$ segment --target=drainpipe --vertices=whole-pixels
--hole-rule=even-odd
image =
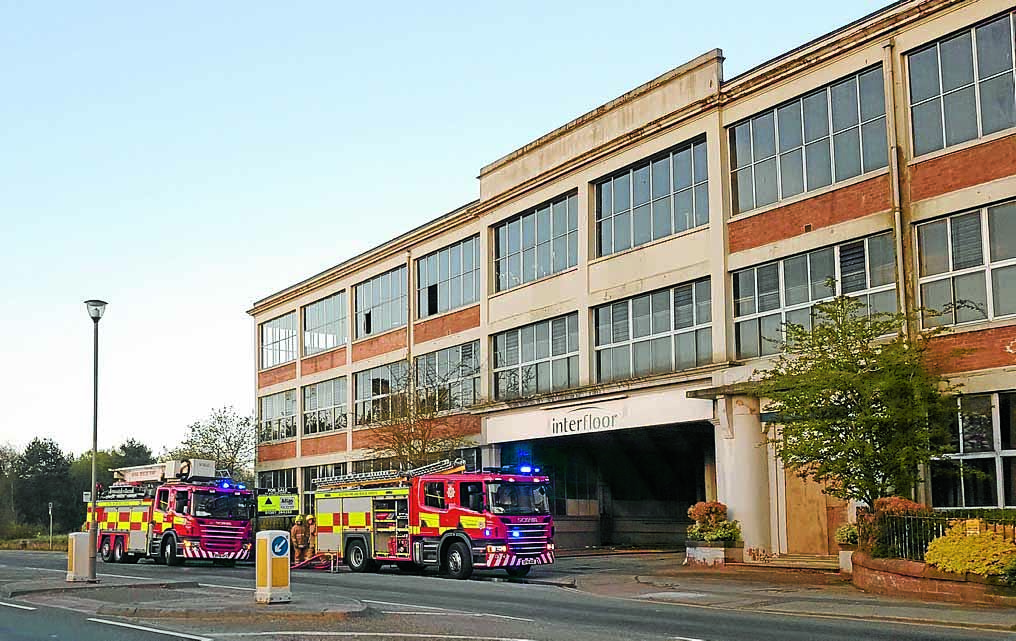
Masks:
[[[899,144],[899,133],[897,129],[897,109],[895,73],[895,41],[891,38],[883,48],[883,64],[885,93],[888,99],[886,111],[889,151],[891,198],[895,252],[898,309],[906,313],[909,309],[912,296],[908,295],[910,285],[906,273],[905,238],[909,236],[904,225],[902,199],[901,152]],[[904,327],[905,336],[909,339],[916,332],[915,320],[908,318]]]

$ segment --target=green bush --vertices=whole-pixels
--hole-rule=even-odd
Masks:
[[[1002,577],[1003,579],[1009,586],[1016,587],[1016,557],[1013,557],[1006,565],[1003,570]]]
[[[702,540],[710,542],[736,542],[741,540],[741,530],[738,521],[723,521],[715,524],[701,524],[697,523],[689,527],[687,533],[687,538],[693,540]]]
[[[945,535],[935,539],[929,544],[925,557],[926,563],[942,570],[959,574],[970,573],[985,576],[1005,576],[1016,560],[1016,544],[993,532],[983,532],[979,534],[967,535],[965,522],[961,522],[952,526]]]
[[[857,545],[859,538],[858,529],[855,524],[848,523],[844,523],[835,531],[835,539],[838,544],[849,545]]]

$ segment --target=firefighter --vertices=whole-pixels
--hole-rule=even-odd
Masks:
[[[303,515],[298,515],[295,520],[290,532],[291,538],[291,546],[294,552],[294,563],[301,563],[307,559],[309,540],[308,532]]]
[[[309,544],[308,549],[308,558],[313,558],[316,554],[316,539],[318,531],[316,523],[315,516],[312,514],[306,517],[306,520],[308,532],[308,540]]]

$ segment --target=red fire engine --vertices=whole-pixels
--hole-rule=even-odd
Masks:
[[[524,577],[534,565],[554,563],[554,527],[550,510],[547,477],[537,475],[540,469],[528,467],[502,471],[465,472],[464,461],[443,461],[404,473],[392,471],[346,475],[316,480],[317,552],[342,557],[353,572],[375,571],[381,564],[394,564],[404,571],[416,571],[431,566],[454,578],[467,579],[475,568],[504,568],[511,577]]]
[[[249,558],[251,552],[253,497],[250,491],[230,479],[216,477],[213,461],[194,459],[114,469],[116,481],[96,500],[99,528],[97,540],[99,554],[104,562],[134,563],[143,558],[153,558],[158,564],[179,565],[186,559],[210,559],[219,564],[230,565]],[[88,523],[93,519],[89,504]]]

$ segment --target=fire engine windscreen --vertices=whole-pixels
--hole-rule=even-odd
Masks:
[[[498,514],[526,515],[537,514],[546,514],[550,511],[547,485],[531,483],[486,482],[487,489],[488,503],[491,512]]]
[[[192,513],[195,517],[226,519],[249,519],[253,509],[253,503],[250,495],[245,493],[236,493],[227,491],[197,490],[193,492],[193,509]]]

